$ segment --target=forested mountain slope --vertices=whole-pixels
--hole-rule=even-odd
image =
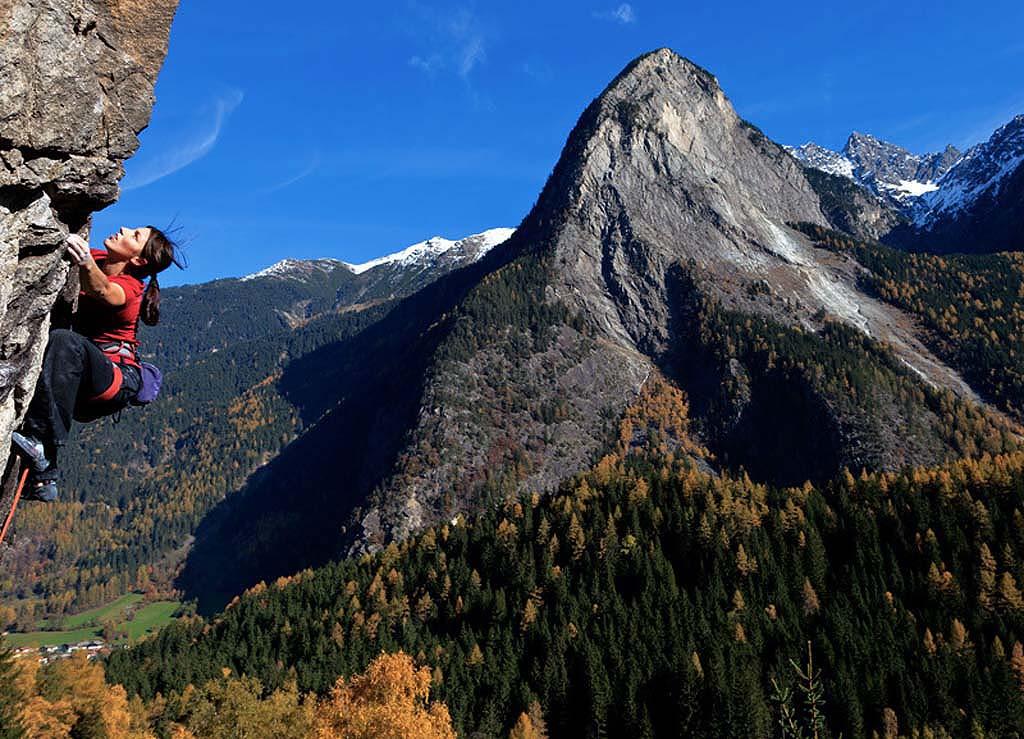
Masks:
[[[446,701],[460,735],[504,736],[517,714],[538,698],[552,736],[775,736],[782,721],[782,706],[802,712],[798,676],[788,660],[805,666],[809,642],[822,690],[820,736],[865,737],[897,723],[901,736],[923,731],[935,736],[1008,735],[1024,730],[1024,698],[1018,686],[1024,674],[1024,599],[1022,595],[1024,460],[1019,453],[953,463],[941,468],[842,476],[828,484],[780,489],[702,470],[707,453],[689,437],[685,396],[660,377],[652,377],[621,423],[615,449],[590,470],[566,481],[553,496],[510,496],[479,516],[460,516],[383,550],[254,588],[213,621],[175,624],[147,643],[111,656],[107,678],[150,700],[221,675],[222,668],[257,677],[269,691],[296,675],[300,690],[325,691],[338,675],[356,673],[382,651],[404,650],[434,671],[434,695]]]
[[[158,402],[143,409],[128,409],[119,417],[80,427],[62,456],[62,501],[52,506],[23,505],[3,560],[3,625],[14,623],[31,630],[38,619],[99,605],[153,581],[166,590],[199,522],[221,499],[243,486],[250,473],[273,457],[304,428],[301,419],[277,386],[283,366],[319,347],[358,332],[384,315],[394,301],[462,265],[474,262],[512,231],[496,229],[453,242],[444,242],[425,253],[417,244],[365,268],[338,262],[285,262],[254,276],[164,290],[161,324],[140,329],[144,355],[165,370],[165,384]]]
[[[851,254],[821,249],[791,224],[831,225],[802,166],[752,126],[738,118],[712,75],[666,49],[635,60],[583,113],[537,203],[513,237],[480,260],[408,298],[371,329],[291,363],[279,383],[310,429],[202,526],[180,582],[207,607],[214,607],[245,586],[354,551],[369,550],[513,492],[548,491],[606,450],[616,420],[653,371],[661,370],[690,393],[698,432],[726,468],[744,468],[758,480],[786,484],[828,479],[844,468],[897,469],[908,464],[936,464],[985,450],[997,453],[1017,444],[1012,421],[984,403],[958,372],[927,346],[913,317],[862,287],[862,267]]]

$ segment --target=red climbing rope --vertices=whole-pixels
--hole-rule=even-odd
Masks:
[[[30,471],[28,464],[22,472],[8,513],[2,529],[0,532],[0,545],[2,545],[7,533],[9,527],[12,521],[24,486]]]

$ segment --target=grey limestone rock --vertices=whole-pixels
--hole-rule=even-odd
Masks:
[[[61,257],[61,244],[68,233],[88,234],[91,213],[116,201],[124,161],[139,147],[138,134],[147,124],[154,100],[153,87],[167,50],[168,36],[178,0],[0,0],[0,183],[0,438],[7,439],[20,421],[33,392],[54,307],[73,302],[76,292],[68,282],[69,267]]]

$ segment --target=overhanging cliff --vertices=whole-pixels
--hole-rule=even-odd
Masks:
[[[177,0],[0,0],[0,275],[0,439],[6,440],[21,419],[36,384],[52,313],[70,309],[77,292],[68,279],[68,262],[62,259],[61,243],[70,232],[88,236],[92,213],[116,201],[124,162],[140,145],[137,136],[147,125],[153,105],[155,80],[165,57]]]

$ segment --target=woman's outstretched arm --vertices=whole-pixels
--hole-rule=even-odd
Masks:
[[[101,270],[92,256],[87,241],[72,233],[66,240],[68,257],[79,267],[79,273],[81,288],[88,296],[101,301],[113,307],[125,305],[126,299],[124,289],[119,285],[109,280],[106,274]]]

